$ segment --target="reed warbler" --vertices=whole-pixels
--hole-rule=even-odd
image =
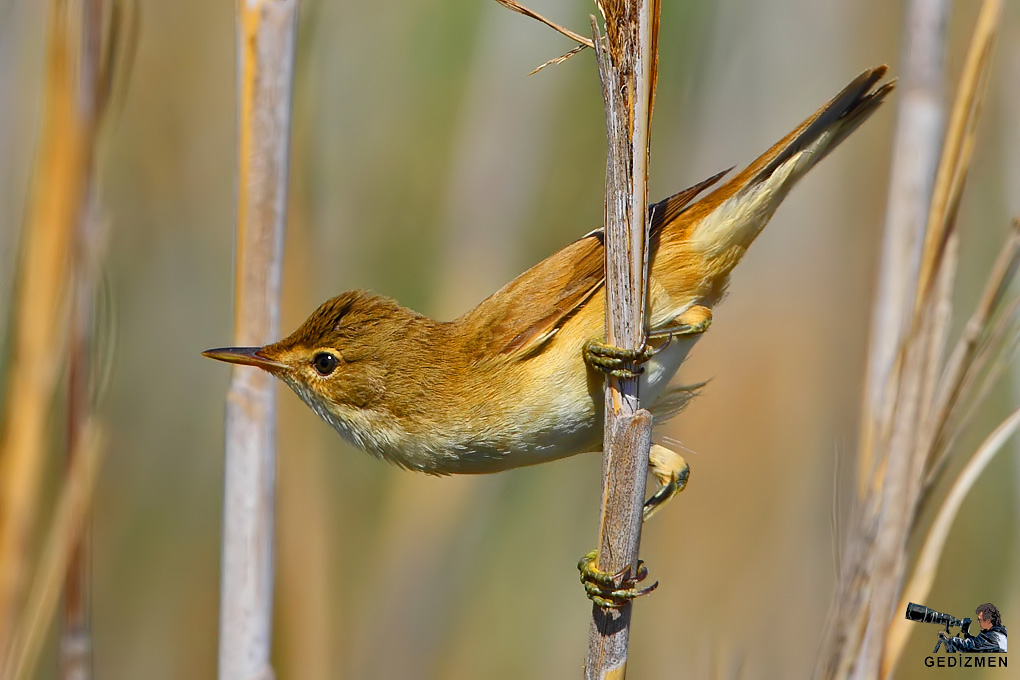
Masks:
[[[646,350],[624,352],[601,343],[605,331],[604,236],[600,228],[535,265],[455,321],[440,322],[406,308],[390,299],[361,290],[345,292],[325,302],[289,337],[263,347],[232,347],[204,351],[206,357],[261,368],[284,381],[311,409],[355,446],[399,466],[432,474],[490,473],[602,449],[603,371],[623,376],[640,371],[639,396],[659,424],[679,412],[692,394],[689,387],[668,385],[691,348],[711,323],[713,307],[722,299],[731,271],[795,183],[871,115],[894,86],[891,82],[875,88],[887,70],[883,65],[858,75],[847,87],[737,175],[695,202],[699,194],[719,183],[725,171],[651,206]],[[650,469],[662,486],[645,505],[646,518],[685,485],[688,468],[682,457],[656,443],[650,452]],[[600,595],[596,587],[588,592],[600,604],[617,605],[620,590]]]

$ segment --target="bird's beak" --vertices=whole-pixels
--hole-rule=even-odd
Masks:
[[[255,366],[271,372],[289,368],[286,364],[275,361],[262,354],[260,347],[228,347],[224,348],[212,349],[202,352],[203,356],[225,362],[234,364]]]

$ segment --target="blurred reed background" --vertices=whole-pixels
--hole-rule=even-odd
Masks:
[[[289,331],[330,294],[367,287],[439,318],[453,318],[529,265],[599,224],[603,202],[604,120],[594,65],[588,52],[526,79],[530,69],[572,47],[564,38],[490,2],[358,3],[303,0],[300,16],[282,326]],[[635,607],[630,676],[728,678],[807,677],[812,670],[835,583],[835,562],[854,486],[854,455],[871,298],[885,201],[895,93],[887,107],[796,189],[735,273],[727,300],[681,374],[689,381],[711,379],[701,398],[662,431],[691,450],[692,481],[680,499],[645,528],[642,552],[661,588]],[[100,406],[106,451],[95,497],[92,592],[95,678],[213,678],[215,673],[222,479],[222,413],[228,371],[198,354],[231,338],[235,152],[234,4],[139,0],[140,35],[124,106],[97,152],[99,209],[108,241],[104,271],[115,313],[112,375]],[[275,668],[279,678],[562,678],[580,674],[589,612],[572,564],[596,542],[600,462],[594,455],[488,477],[435,479],[402,472],[351,449],[284,388],[279,395],[279,492]],[[726,167],[750,161],[866,67],[887,62],[896,75],[902,25],[900,3],[799,0],[700,2],[663,5],[650,183],[653,201]],[[1019,212],[1020,6],[1007,6],[961,214],[960,310],[971,308],[1011,217]],[[1020,618],[1020,475],[1015,448],[993,462],[963,506],[927,605],[963,617],[985,600],[998,604],[1008,628]],[[45,83],[45,2],[2,0],[0,10],[0,260],[0,318],[10,319],[13,281]],[[954,88],[978,3],[956,2],[950,21],[947,92]],[[921,679],[937,628],[917,624],[896,676]],[[578,31],[586,28],[589,3],[535,0],[528,6]],[[1008,384],[994,396],[964,446],[971,450],[1017,399]],[[56,455],[46,469],[53,494],[63,467]],[[38,677],[56,677],[53,652]],[[967,669],[959,677],[1003,677]]]

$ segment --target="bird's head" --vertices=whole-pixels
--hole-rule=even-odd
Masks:
[[[324,303],[291,335],[278,342],[259,347],[231,347],[206,350],[203,356],[231,363],[258,367],[283,380],[321,417],[346,435],[350,434],[351,423],[364,417],[366,411],[385,410],[388,376],[394,368],[393,356],[400,354],[402,342],[419,316],[389,299],[363,291],[350,291],[337,296]]]

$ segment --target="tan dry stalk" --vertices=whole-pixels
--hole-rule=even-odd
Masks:
[[[951,434],[947,435],[946,429],[963,397],[969,392],[966,388],[968,376],[975,366],[987,364],[979,358],[985,346],[987,331],[1011,281],[1015,276],[1020,258],[1020,220],[1013,220],[1011,229],[992,269],[977,307],[965,326],[963,332],[945,365],[938,391],[934,399],[932,421],[933,440],[928,457],[923,491],[927,492],[934,480],[932,475],[941,469],[956,437]]]
[[[71,47],[69,7],[65,0],[52,0],[47,26],[47,57],[44,112],[27,213],[13,324],[14,329],[3,438],[0,442],[0,658],[9,642],[20,608],[36,516],[46,447],[48,417],[62,363],[59,359],[68,330],[65,297],[68,284],[68,257],[75,225],[79,222],[91,165],[95,125],[90,109],[79,106]]]
[[[858,457],[858,496],[863,495],[874,471],[873,439],[889,376],[911,309],[923,235],[934,182],[944,127],[945,36],[950,0],[909,0],[905,11],[906,23],[902,61],[897,88],[899,94],[880,267],[873,307],[865,388],[863,392],[860,442]]]
[[[279,307],[288,164],[291,106],[298,0],[237,0],[239,142],[234,344],[240,346],[264,345],[279,336]],[[232,372],[226,408],[224,503],[219,654],[220,680],[248,680],[273,677],[270,663],[273,584],[275,468],[275,407],[273,378],[265,372],[236,367]]]
[[[34,676],[34,671],[52,623],[63,585],[63,578],[71,562],[73,551],[87,523],[94,496],[96,481],[103,454],[100,432],[93,421],[83,422],[74,453],[59,497],[43,551],[26,603],[15,631],[10,649],[0,675],[5,680],[25,680]]]
[[[940,253],[950,230],[955,227],[955,218],[974,147],[976,127],[988,75],[991,48],[998,30],[1001,11],[1001,0],[986,0],[983,4],[975,25],[949,122],[929,212],[915,302],[915,314],[919,313],[920,306],[925,303],[935,270],[940,263]]]
[[[95,185],[93,181],[86,201],[88,205],[78,225],[72,257],[72,284],[70,319],[67,398],[67,436],[65,456],[65,485],[72,483],[71,475],[76,465],[76,457],[82,449],[79,443],[94,412],[90,379],[92,373],[90,345],[94,315],[93,296],[98,271],[97,230],[95,211]],[[91,675],[91,603],[90,599],[91,559],[90,521],[87,516],[82,523],[82,530],[75,534],[76,543],[71,551],[64,580],[64,606],[60,628],[59,671],[63,680],[87,680]]]
[[[649,135],[655,80],[655,46],[658,27],[658,4],[657,0],[603,1],[598,4],[605,21],[605,38],[601,35],[595,18],[590,19],[605,107],[607,138],[606,206],[605,213],[606,255],[607,343],[623,348],[638,349],[646,342],[644,325],[648,267],[647,172]],[[603,454],[603,489],[596,566],[604,572],[636,574],[652,423],[651,414],[640,408],[637,379],[606,378]],[[593,604],[585,672],[586,680],[622,679],[626,672],[632,603],[617,609],[606,609]]]
[[[1016,269],[1016,239],[1008,238],[977,312],[947,365],[942,358],[948,335],[952,286],[955,275],[957,243],[956,214],[973,151],[976,123],[987,74],[990,50],[1001,9],[1000,0],[985,0],[977,20],[942,151],[922,243],[914,298],[910,305],[912,319],[900,342],[884,390],[865,393],[865,413],[870,415],[872,426],[866,427],[861,443],[861,515],[845,551],[850,560],[843,571],[837,608],[832,614],[827,639],[816,675],[828,678],[885,678],[892,671],[888,633],[900,599],[908,562],[907,545],[916,524],[935,450],[949,427],[959,427],[960,420],[953,417],[965,377],[984,372],[988,355],[973,351],[980,339],[988,337],[988,325],[1005,288]]]
[[[77,221],[71,257],[72,272],[68,353],[66,469],[69,475],[75,468],[75,455],[80,449],[79,442],[94,413],[92,382],[97,373],[92,363],[94,308],[94,294],[99,275],[102,245],[94,162],[88,170],[88,184]],[[120,21],[122,17],[116,0],[112,4],[99,0],[85,0],[82,5],[79,80],[79,107],[94,122],[93,137],[98,136],[106,116],[116,66],[121,63]],[[59,648],[59,675],[64,680],[88,680],[92,675],[92,648],[90,591],[91,571],[91,534],[89,518],[84,518],[67,566]],[[103,24],[105,4],[110,4],[111,23],[104,57]],[[64,483],[73,483],[69,477]]]
[[[605,23],[605,36],[600,32],[595,16],[591,16],[592,41],[588,41],[511,0],[496,0],[499,4],[537,20],[580,43],[578,48],[533,70],[558,63],[588,45],[595,49],[605,106],[608,156],[607,160],[605,221],[606,249],[607,342],[620,348],[639,349],[645,342],[644,323],[648,268],[647,177],[649,135],[656,83],[659,0],[596,0]],[[603,486],[596,567],[606,572],[636,575],[652,423],[651,413],[639,408],[636,379],[606,379],[603,455]],[[632,604],[609,610],[593,604],[585,671],[587,680],[612,678],[619,680],[625,676]]]

